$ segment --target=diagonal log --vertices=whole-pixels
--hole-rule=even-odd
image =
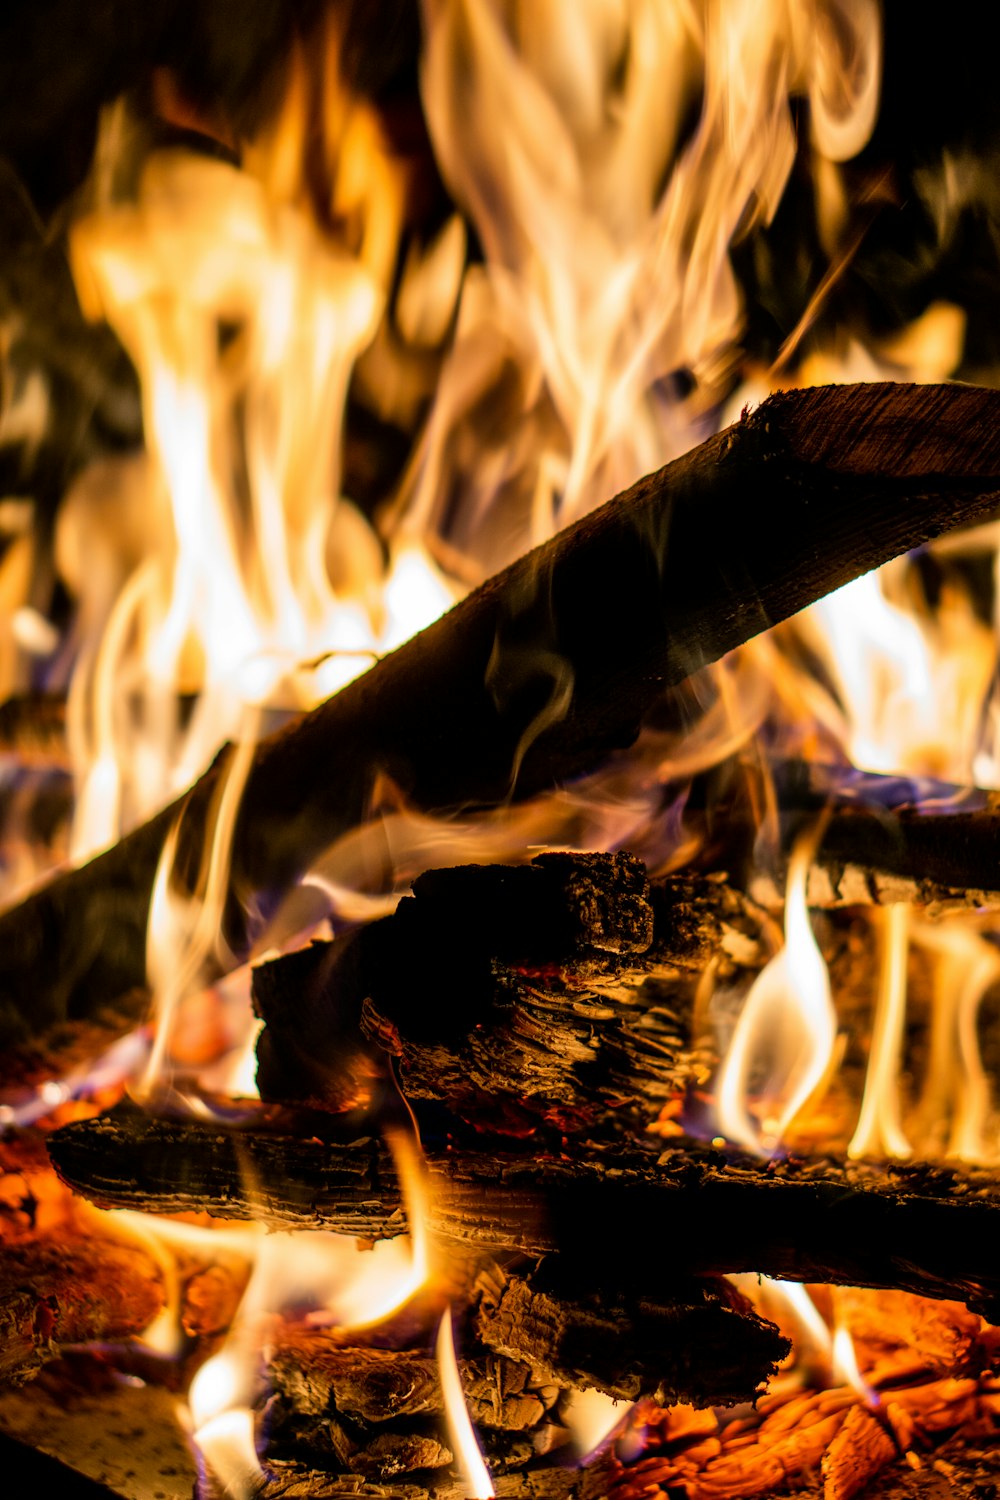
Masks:
[[[1000,504],[1000,393],[973,388],[881,384],[783,393],[509,567],[326,704],[259,745],[235,829],[231,890],[267,906],[337,839],[364,818],[376,780],[387,775],[422,810],[441,812],[544,792],[593,768],[613,750],[631,744],[661,691],[859,575],[959,524],[981,520]],[[175,804],[80,870],[63,875],[0,920],[0,1044],[70,1017],[142,983],[148,901],[164,840],[182,804]],[[197,862],[224,755],[184,801],[180,869],[188,878]],[[226,936],[237,955],[248,949],[246,919],[234,898]]]
[[[583,1256],[589,1276],[753,1272],[793,1279],[902,1289],[965,1301],[995,1322],[1000,1314],[1000,1182],[991,1170],[911,1164],[837,1163],[821,1158],[765,1162],[738,1152],[709,1149],[689,1141],[659,1155],[623,1146],[581,1149],[573,1158],[457,1148],[428,1155],[432,1205],[429,1224],[440,1235],[469,1249]],[[69,1125],[48,1138],[49,1152],[60,1177],[99,1206],[175,1213],[201,1208],[221,1217],[254,1218],[283,1227],[322,1227],[364,1238],[390,1237],[406,1229],[399,1184],[389,1151],[370,1140],[336,1144],[309,1137],[233,1131],[121,1112]]]

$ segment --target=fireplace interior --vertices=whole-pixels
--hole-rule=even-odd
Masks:
[[[977,6],[950,13],[892,0],[538,0],[289,0],[88,6],[60,0],[0,20],[0,967],[0,1456],[6,1483],[99,1500],[480,1500],[762,1500],[770,1495],[992,1500],[1000,1475],[1000,208],[994,68]]]

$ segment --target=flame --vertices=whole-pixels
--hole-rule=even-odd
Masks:
[[[575,1390],[561,1403],[560,1414],[561,1421],[571,1434],[574,1448],[582,1463],[588,1462],[604,1444],[606,1440],[621,1424],[632,1409],[632,1404],[615,1399],[596,1389],[592,1388],[583,1391]]]
[[[157,1022],[155,1039],[144,1074],[136,1087],[136,1098],[148,1097],[162,1078],[179,1007],[188,995],[201,993],[208,962],[219,954],[224,906],[227,897],[230,852],[237,811],[253,759],[253,738],[248,735],[238,744],[222,772],[206,826],[206,853],[198,889],[190,896],[172,889],[171,885],[181,828],[182,811],[164,843],[151,896],[147,935],[147,972]],[[246,1029],[249,1037],[255,1029],[246,989]]]
[[[436,1349],[448,1429],[465,1486],[464,1493],[470,1500],[488,1500],[496,1494],[489,1473],[478,1445],[465,1401],[455,1350],[451,1309],[444,1314],[439,1327]]]
[[[395,549],[388,573],[367,523],[338,497],[343,409],[352,368],[374,336],[393,274],[402,188],[370,107],[348,95],[339,78],[333,29],[319,97],[301,56],[296,56],[285,101],[275,124],[245,148],[243,169],[178,151],[153,154],[142,169],[134,204],[103,204],[73,225],[71,255],[82,305],[115,328],[140,374],[148,458],[115,479],[133,521],[124,538],[103,519],[104,496],[87,492],[61,522],[61,569],[78,593],[82,646],[71,692],[71,737],[80,790],[73,854],[82,858],[158,807],[197,776],[225,740],[245,736],[244,711],[255,704],[310,707],[439,614],[455,597],[415,538]],[[302,150],[314,111],[321,112],[327,148],[332,212],[350,244],[319,230],[304,190]],[[194,693],[194,708],[182,713],[179,695]]]
[[[962,784],[971,780],[979,738],[979,723],[995,662],[995,647],[988,629],[977,622],[967,598],[951,588],[933,617],[903,608],[886,597],[886,588],[902,589],[907,581],[905,562],[863,576],[815,604],[795,624],[832,673],[843,712],[828,717],[855,766],[878,772],[930,774]]]
[[[203,1365],[192,1382],[188,1396],[196,1444],[235,1500],[243,1500],[256,1492],[261,1473],[254,1444],[254,1406],[260,1380],[259,1361],[272,1315],[290,1309],[311,1326],[335,1325],[345,1329],[383,1321],[428,1283],[430,1268],[426,1191],[418,1148],[412,1138],[400,1132],[392,1135],[391,1144],[400,1178],[411,1231],[410,1247],[401,1240],[382,1242],[363,1254],[352,1241],[325,1231],[300,1231],[248,1236],[239,1242],[253,1247],[253,1269],[234,1324],[222,1349]]]
[[[197,1446],[232,1500],[247,1500],[258,1492],[263,1476],[255,1445],[252,1391],[248,1392],[246,1372],[250,1360],[242,1359],[228,1346],[206,1362],[194,1377],[188,1395]]]
[[[791,1123],[824,1078],[835,1046],[837,1022],[827,969],[811,929],[806,902],[807,877],[818,840],[818,829],[799,838],[789,862],[785,925],[785,945],[758,975],[741,1011],[718,1076],[716,1087],[716,1108],[721,1132],[728,1138],[764,1155],[774,1152]],[[760,1125],[749,1113],[751,1092],[762,1101]],[[763,1063],[766,1073],[761,1083],[754,1080]]]
[[[867,1406],[878,1406],[880,1397],[864,1379],[859,1368],[852,1334],[846,1324],[838,1320],[832,1332],[805,1284],[763,1276],[741,1275],[729,1277],[750,1299],[762,1302],[764,1311],[777,1319],[794,1337],[800,1379],[814,1378],[816,1358],[825,1363],[830,1380],[850,1386]]]
[[[998,1154],[990,1080],[983,1063],[978,1030],[979,1013],[987,991],[1000,981],[1000,954],[987,937],[955,922],[934,924],[924,922],[914,928],[914,938],[925,951],[937,960],[930,1034],[930,1058],[915,1122],[925,1155],[943,1153],[948,1156],[981,1163],[995,1163]]]
[[[867,1074],[859,1121],[848,1147],[848,1155],[854,1157],[883,1153],[900,1158],[909,1157],[911,1148],[901,1128],[896,1084],[905,1014],[907,978],[906,971],[909,943],[909,908],[898,902],[889,907],[884,917],[885,944]]]

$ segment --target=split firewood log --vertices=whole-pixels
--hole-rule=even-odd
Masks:
[[[318,944],[256,968],[253,978],[255,1009],[266,1025],[258,1044],[258,1086],[264,1098],[304,1101],[339,1110],[354,1102],[380,1058],[392,1057],[399,1082],[410,1101],[438,1101],[456,1115],[505,1133],[522,1134],[543,1121],[560,1130],[579,1130],[612,1113],[642,1126],[692,1081],[707,1078],[715,1057],[691,1038],[695,995],[710,961],[719,981],[744,975],[747,988],[775,936],[768,920],[746,897],[716,879],[678,876],[651,883],[635,856],[550,854],[523,866],[466,866],[422,874],[391,916],[333,944]]]
[[[753,1271],[796,1280],[890,1287],[959,1300],[996,1322],[1000,1320],[1000,1186],[991,1170],[911,1163],[835,1162],[822,1158],[767,1161],[686,1141],[659,1154],[614,1140],[602,1147],[578,1141],[571,1155],[542,1154],[531,1141],[522,1153],[479,1146],[436,1150],[426,1142],[431,1191],[430,1228],[444,1239],[484,1253],[498,1247],[529,1254],[584,1255],[590,1272],[632,1277],[654,1267],[663,1275]],[[390,1151],[370,1139],[338,1144],[316,1138],[230,1130],[122,1112],[66,1126],[49,1138],[49,1152],[63,1180],[98,1205],[169,1213],[201,1208],[220,1217],[253,1218],[284,1227],[324,1227],[361,1238],[390,1237],[406,1229],[401,1193]]]
[[[1000,490],[1000,394],[975,388],[872,385],[785,392],[490,580],[439,621],[311,714],[260,744],[235,826],[230,886],[259,910],[273,903],[334,841],[364,818],[376,780],[388,777],[416,807],[429,811],[495,805],[548,790],[600,764],[612,750],[630,744],[663,689],[858,575],[954,526],[992,513]],[[165,840],[182,807],[180,877],[193,879],[226,756],[181,800],[82,869],[60,877],[0,920],[0,1043],[73,1015],[142,984],[149,895]],[[247,952],[246,904],[233,897],[226,934],[235,955]]]
[[[636,1301],[561,1286],[559,1271],[506,1273],[493,1264],[472,1290],[472,1303],[460,1322],[458,1367],[467,1405],[492,1469],[521,1468],[538,1453],[567,1449],[566,1403],[578,1392],[598,1388],[621,1399],[623,1416],[639,1391],[682,1391],[688,1401],[722,1404],[738,1399],[763,1369],[772,1374],[791,1346],[728,1284],[684,1284]],[[425,1468],[445,1468],[453,1457],[440,1443],[445,1406],[439,1369],[425,1336],[414,1346],[396,1348],[382,1335],[366,1344],[355,1343],[348,1331],[288,1326],[277,1328],[268,1340],[269,1455],[325,1458],[337,1472],[384,1480]]]

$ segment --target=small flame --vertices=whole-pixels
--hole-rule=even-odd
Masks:
[[[264,1476],[256,1452],[251,1392],[247,1388],[247,1371],[251,1361],[238,1356],[228,1343],[226,1347],[203,1365],[193,1379],[188,1395],[196,1445],[232,1500],[247,1500],[259,1490]]]
[[[147,972],[156,1020],[155,1040],[144,1072],[135,1092],[138,1099],[148,1098],[161,1081],[169,1058],[171,1038],[181,1004],[191,995],[201,993],[210,965],[225,952],[221,932],[223,912],[227,896],[231,845],[239,805],[253,761],[254,739],[250,733],[238,743],[223,770],[206,827],[206,857],[198,888],[192,895],[177,894],[171,887],[183,813],[179,816],[164,843],[152,892],[147,933]],[[257,1031],[246,990],[246,1032],[248,1039]],[[252,1077],[247,1092],[257,1093]]]
[[[851,1386],[867,1406],[878,1406],[880,1397],[864,1380],[859,1368],[853,1339],[847,1326],[839,1322],[832,1332],[805,1285],[764,1276],[745,1275],[731,1278],[752,1300],[755,1295],[763,1299],[765,1310],[780,1321],[789,1314],[794,1328],[800,1379],[805,1379],[812,1360],[802,1360],[801,1349],[805,1346],[827,1366],[831,1380]]]
[[[868,1406],[874,1407],[880,1405],[880,1396],[864,1379],[858,1366],[856,1350],[851,1333],[845,1325],[839,1325],[834,1332],[831,1349],[831,1360],[834,1373],[845,1383],[851,1386]]]
[[[468,1500],[490,1500],[495,1494],[491,1479],[478,1444],[468,1411],[463,1390],[455,1350],[451,1309],[444,1314],[439,1327],[436,1349],[447,1422],[451,1440],[465,1484],[464,1494]]]
[[[964,924],[923,922],[914,926],[914,940],[937,959],[930,1036],[930,1057],[916,1120],[922,1153],[929,1156],[944,1151],[948,1156],[981,1163],[994,1163],[998,1156],[991,1083],[983,1061],[979,1033],[979,1012],[987,992],[1000,981],[1000,953],[990,941]]]
[[[837,1025],[827,968],[812,932],[806,902],[806,880],[818,840],[818,829],[799,838],[789,862],[784,946],[757,977],[742,1008],[718,1077],[716,1097],[720,1131],[728,1138],[764,1155],[776,1150],[790,1124],[823,1080],[833,1054]],[[751,1091],[763,1101],[760,1125],[751,1115],[749,1105]],[[754,1081],[763,1063],[767,1073],[759,1087]]]
[[[581,1391],[573,1390],[560,1407],[560,1421],[571,1433],[574,1448],[582,1463],[586,1463],[602,1446],[606,1440],[622,1422],[632,1408],[632,1403],[617,1400],[594,1388]]]

